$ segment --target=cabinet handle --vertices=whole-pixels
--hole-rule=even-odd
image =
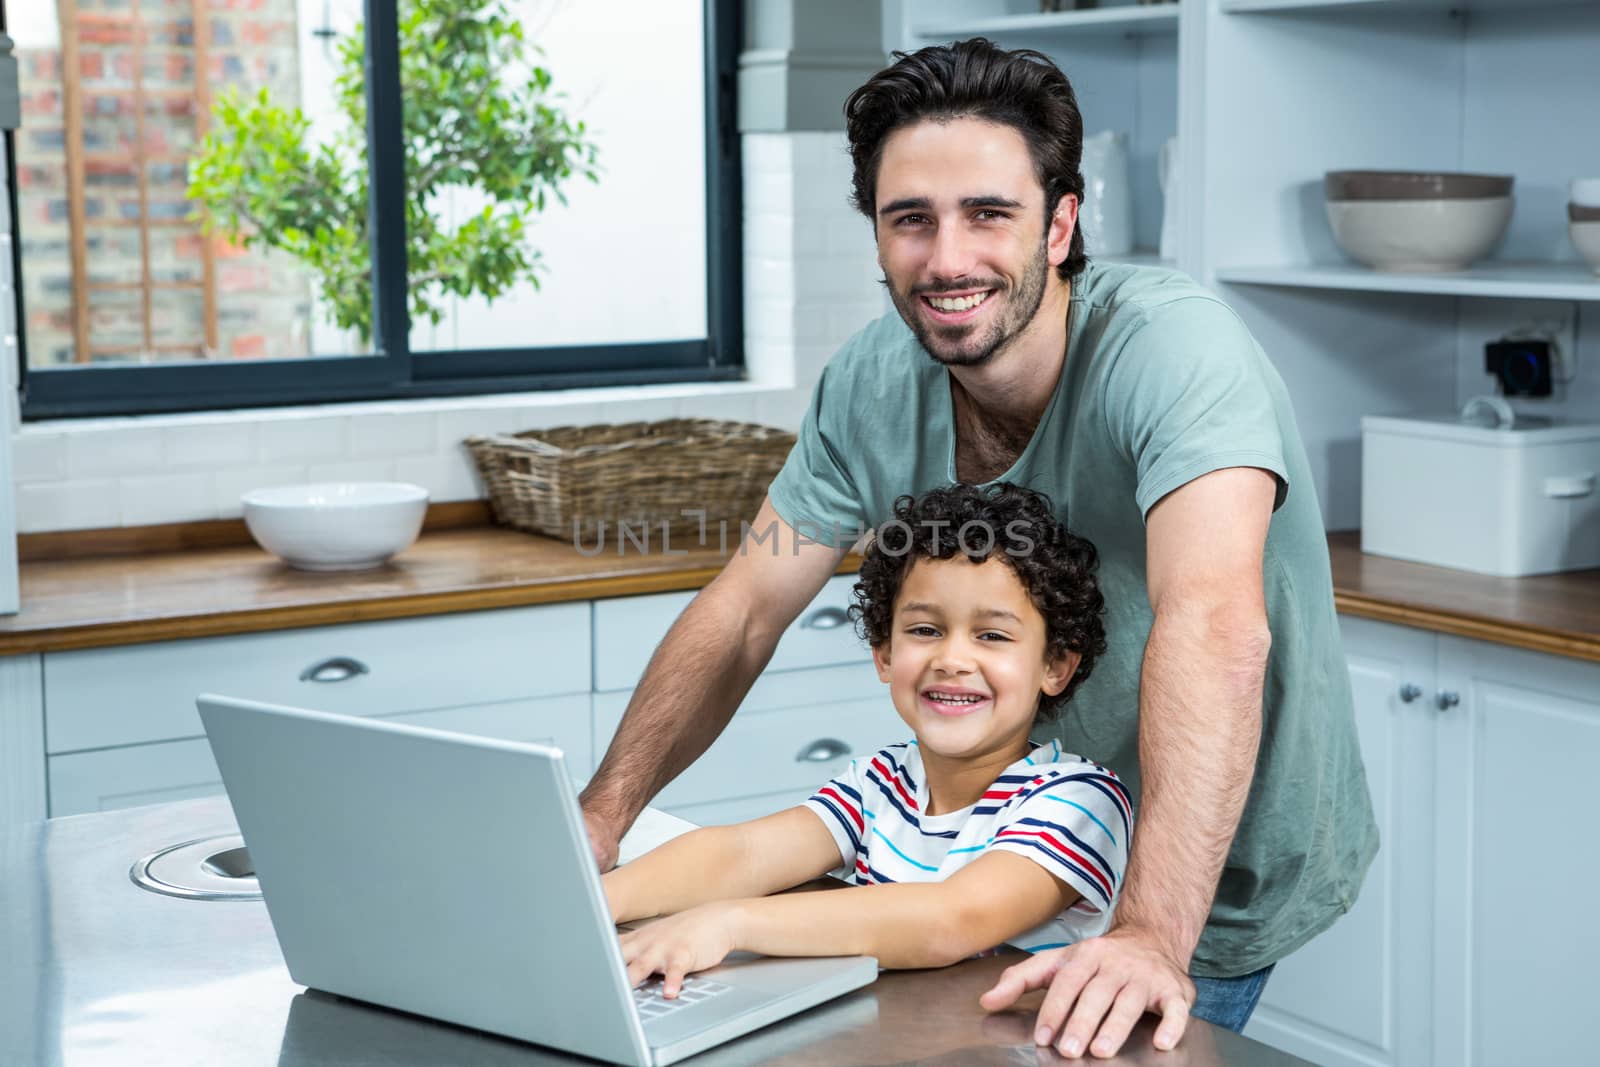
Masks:
[[[1423,689],[1419,686],[1407,682],[1400,687],[1398,695],[1402,703],[1411,704],[1423,695]]]
[[[320,683],[334,683],[346,681],[357,676],[370,673],[369,668],[358,660],[348,657],[339,656],[322,661],[307,668],[300,673],[299,680]]]
[[[1457,706],[1461,703],[1459,693],[1452,691],[1439,691],[1436,696],[1436,706],[1440,711],[1448,710]]]
[[[826,606],[818,609],[806,617],[802,622],[802,628],[817,630],[831,630],[849,623],[849,616],[847,610],[842,608],[831,606]]]
[[[1543,485],[1545,496],[1557,499],[1580,499],[1589,495],[1595,491],[1597,483],[1597,475],[1593,473],[1583,473],[1574,475],[1551,477],[1545,479]]]
[[[851,753],[851,747],[840,739],[824,738],[815,741],[803,748],[795,757],[796,762],[807,763],[826,763]]]

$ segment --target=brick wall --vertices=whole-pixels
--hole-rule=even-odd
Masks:
[[[690,416],[746,419],[797,428],[820,367],[847,337],[887,308],[878,279],[870,226],[847,205],[848,163],[840,133],[747,134],[744,138],[744,263],[747,382],[559,391],[499,396],[120,419],[68,420],[29,424],[14,439],[19,530],[29,532],[185,521],[237,516],[241,492],[267,485],[334,479],[400,479],[423,485],[440,501],[477,498],[482,492],[461,440],[471,433],[510,431],[563,424]]]
[[[278,102],[297,107],[300,97],[294,0],[204,0],[211,28],[205,70],[197,69],[192,0],[140,0],[140,17],[146,29],[142,73],[146,99],[142,142],[134,89],[136,60],[129,0],[84,0],[77,19],[80,48],[78,71],[64,71],[59,50],[18,48],[24,122],[17,138],[20,229],[25,260],[25,337],[32,366],[73,363],[75,352],[64,78],[74,78],[82,94],[88,280],[96,285],[129,286],[142,279],[140,214],[156,223],[148,232],[149,273],[154,281],[189,286],[202,281],[202,239],[196,226],[182,224],[194,206],[186,197],[186,160],[198,144],[197,78],[215,90],[232,83],[250,92],[265,86]],[[203,290],[194,287],[154,289],[151,308],[152,344],[185,346],[186,351],[156,353],[151,358],[303,357],[309,349],[311,292],[307,277],[293,261],[282,254],[237,249],[215,239],[218,345],[205,353]],[[138,288],[96,288],[88,298],[91,348],[144,347],[143,297]],[[146,155],[147,202],[141,209],[136,151],[141,144]],[[95,353],[95,361],[140,359],[136,353]]]

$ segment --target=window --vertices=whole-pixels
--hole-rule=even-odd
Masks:
[[[732,110],[738,0],[292,0],[0,0],[0,18],[17,45],[24,124],[9,136],[25,417],[148,412],[740,376],[738,145]]]

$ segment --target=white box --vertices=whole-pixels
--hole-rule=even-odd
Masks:
[[[1466,424],[1455,415],[1430,417],[1363,417],[1362,552],[1499,576],[1515,576],[1600,567],[1600,424],[1520,417],[1512,429]]]

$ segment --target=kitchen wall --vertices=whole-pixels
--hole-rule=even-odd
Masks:
[[[347,404],[215,413],[37,422],[23,425],[13,439],[18,532],[28,533],[237,517],[240,493],[259,486],[328,479],[399,479],[423,485],[437,502],[473,499],[483,494],[461,439],[473,433],[514,431],[565,424],[687,416],[744,419],[795,429],[822,364],[849,335],[887,308],[878,279],[870,226],[848,206],[849,168],[842,132],[747,133],[743,139],[745,337],[747,382],[572,390],[436,400]],[[7,300],[1,340],[9,374],[15,362],[14,325]]]

